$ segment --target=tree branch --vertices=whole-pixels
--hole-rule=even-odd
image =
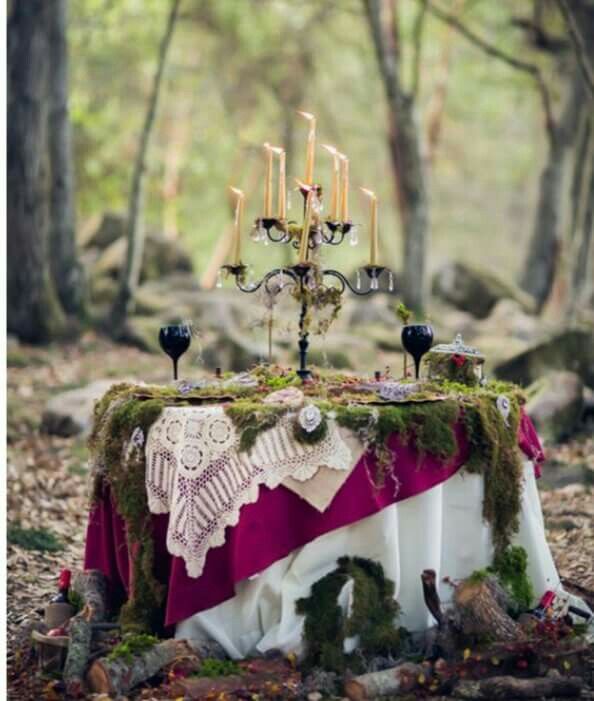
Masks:
[[[420,0],[420,7],[415,19],[413,30],[413,48],[412,69],[411,94],[414,98],[418,93],[420,82],[420,64],[422,49],[422,39],[427,7],[427,0]]]
[[[488,55],[499,60],[509,66],[531,76],[534,80],[539,93],[545,117],[545,126],[550,142],[555,138],[555,122],[552,109],[551,98],[547,86],[540,69],[537,65],[518,59],[511,55],[490,44],[467,27],[456,17],[444,11],[427,1],[427,8],[433,15],[453,28],[470,42],[479,48]]]
[[[557,3],[566,23],[577,60],[584,78],[586,84],[592,97],[594,97],[594,70],[589,60],[587,53],[587,49],[574,17],[566,0],[557,0]]]

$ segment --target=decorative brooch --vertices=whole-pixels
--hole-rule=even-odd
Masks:
[[[502,416],[504,420],[505,425],[509,426],[508,418],[511,410],[511,403],[508,397],[504,395],[498,395],[496,402],[496,406],[499,412]]]
[[[318,428],[322,421],[322,414],[319,408],[312,404],[308,404],[301,409],[298,416],[298,423],[307,433],[311,433]]]

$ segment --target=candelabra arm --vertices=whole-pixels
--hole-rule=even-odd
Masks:
[[[368,289],[362,290],[351,284],[347,277],[338,271],[333,269],[323,270],[322,275],[332,277],[336,279],[340,282],[340,292],[343,293],[346,287],[354,294],[358,296],[366,296],[378,290],[377,281],[385,268],[381,266],[372,266],[370,265],[363,268],[365,271],[370,281]]]

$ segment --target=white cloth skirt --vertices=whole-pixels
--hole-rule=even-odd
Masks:
[[[442,602],[447,603],[452,597],[452,586],[441,582],[442,577],[461,578],[491,563],[493,552],[490,528],[482,519],[483,477],[460,471],[447,481],[421,494],[399,502],[374,515],[326,534],[300,548],[255,576],[238,583],[235,597],[208,610],[196,614],[176,625],[176,637],[196,639],[210,638],[219,642],[231,657],[237,659],[274,649],[301,654],[303,618],[295,612],[295,600],[309,595],[312,584],[334,569],[338,558],[347,555],[369,558],[381,563],[387,576],[395,582],[397,599],[402,609],[399,624],[412,631],[421,630],[435,624],[424,603],[420,575],[424,569],[435,569]],[[514,543],[524,546],[528,554],[528,572],[538,598],[547,589],[557,589],[560,582],[545,536],[543,518],[532,463],[524,464],[524,484],[519,530]]]

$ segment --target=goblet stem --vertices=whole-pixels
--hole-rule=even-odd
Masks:
[[[419,374],[421,357],[416,356],[414,357],[415,367],[415,379],[419,379]]]
[[[178,379],[178,358],[174,358],[176,359],[173,359],[173,365],[174,381]]]

